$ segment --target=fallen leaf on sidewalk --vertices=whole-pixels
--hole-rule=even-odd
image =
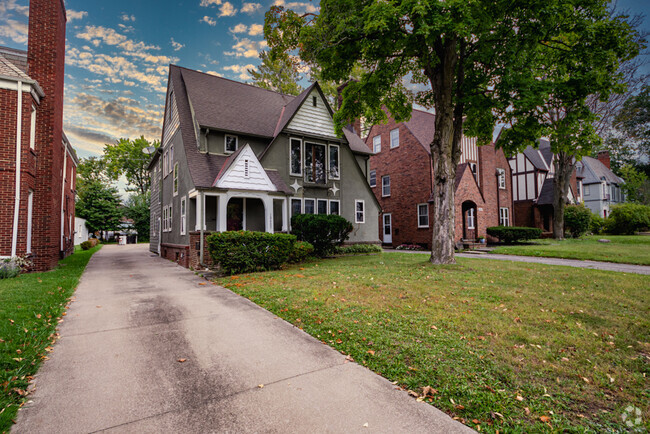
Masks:
[[[97,305],[96,308],[101,308],[102,306],[101,305]]]
[[[177,360],[179,361],[177,362],[183,363],[187,361],[187,359],[185,358],[181,358]]]
[[[365,428],[368,428],[369,427],[369,423],[367,422],[363,424],[364,429]]]
[[[260,384],[259,383],[258,388],[260,388],[260,389],[264,387],[264,384]]]

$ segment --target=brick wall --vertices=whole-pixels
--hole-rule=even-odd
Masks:
[[[482,170],[480,174],[481,182],[481,189],[485,203],[482,219],[478,226],[485,228],[499,225],[499,208],[508,208],[510,225],[514,226],[512,202],[512,179],[510,166],[502,150],[495,148],[494,144],[489,144],[479,147],[479,157]],[[500,189],[498,184],[497,169],[503,169],[505,172],[506,189]]]
[[[200,265],[200,231],[192,231],[189,233],[190,237],[189,250],[188,259],[189,257],[188,264],[189,268],[196,270],[205,268]],[[207,243],[204,242],[204,263],[208,268],[212,268],[213,262],[207,247]],[[204,230],[204,239],[212,233]]]
[[[33,260],[38,270],[45,270],[55,266],[60,257],[61,199],[63,161],[65,157],[62,140],[63,99],[66,21],[65,10],[62,0],[30,0],[29,21],[28,70],[30,76],[39,83],[45,94],[38,111],[36,131],[36,176],[34,202],[33,235]]]
[[[161,257],[177,263],[178,264],[186,268],[190,267],[189,266],[189,247],[181,245],[165,243],[161,243]]]
[[[463,232],[465,220],[463,213],[463,203],[468,201],[474,204],[476,209],[475,216],[475,239],[481,236],[485,237],[487,207],[479,188],[470,169],[464,165],[459,165],[458,170],[462,170],[461,179],[456,188],[454,197],[455,213],[455,241],[457,242],[466,237]]]

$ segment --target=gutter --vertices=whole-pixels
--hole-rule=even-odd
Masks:
[[[15,180],[16,188],[14,207],[13,232],[12,237],[12,244],[11,255],[12,257],[16,256],[17,250],[17,241],[19,217],[20,195],[21,165],[21,150],[22,144],[21,140],[22,132],[22,88],[23,82],[20,80],[17,81],[17,114],[16,137],[16,176]]]

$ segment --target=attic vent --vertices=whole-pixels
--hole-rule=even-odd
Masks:
[[[317,107],[317,97],[315,96],[312,97],[312,102],[314,107]]]
[[[244,161],[244,174],[245,178],[249,178],[249,161],[250,160],[246,159]]]

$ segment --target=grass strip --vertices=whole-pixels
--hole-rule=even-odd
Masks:
[[[411,392],[419,400],[429,402],[464,423],[483,432],[625,431],[622,415],[629,405],[642,409],[644,428],[650,427],[650,293],[650,279],[646,276],[575,268],[459,258],[457,266],[432,266],[424,255],[386,253],[379,256],[355,256],[315,262],[278,271],[220,278],[215,281],[246,297]]]
[[[17,412],[26,399],[28,385],[42,362],[47,359],[47,355],[58,338],[57,326],[65,314],[66,307],[90,258],[102,246],[98,246],[86,251],[77,249],[74,254],[59,262],[59,266],[52,271],[23,274],[15,278],[0,280],[0,432],[6,432],[10,430]]]

